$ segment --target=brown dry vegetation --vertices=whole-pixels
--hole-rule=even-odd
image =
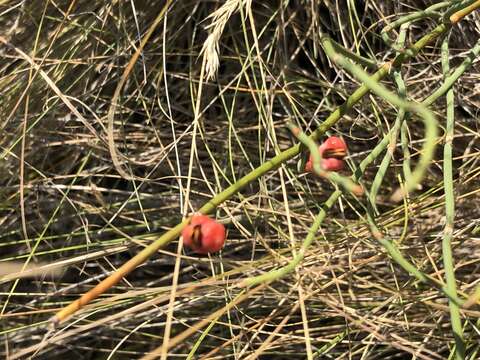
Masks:
[[[162,345],[167,331],[171,340],[204,319],[208,319],[169,350],[169,358],[242,359],[445,359],[453,353],[454,342],[447,297],[429,284],[420,282],[395,263],[370,233],[366,218],[367,199],[345,194],[334,204],[298,270],[233,302],[242,290],[233,286],[238,280],[262,274],[286,264],[307,234],[315,215],[335,188],[330,182],[297,172],[298,157],[263,176],[221,205],[214,215],[228,227],[228,242],[221,253],[202,258],[186,250],[179,258],[175,240],[129,276],[56,329],[47,333],[50,316],[106,277],[145,246],[217,193],[297,141],[285,125],[290,120],[309,134],[361,84],[355,78],[329,61],[320,44],[320,36],[329,36],[347,48],[380,64],[396,54],[382,39],[379,31],[397,18],[432,5],[435,1],[250,1],[230,0],[224,2],[174,1],[151,36],[121,90],[111,130],[107,114],[125,68],[165,4],[161,1],[5,1],[0,1],[1,56],[0,69],[0,176],[1,358],[70,359],[137,359]],[[440,124],[436,154],[419,190],[398,205],[388,199],[404,176],[404,164],[415,166],[424,136],[422,121],[414,116],[406,122],[404,148],[399,138],[378,194],[375,221],[397,244],[403,255],[420,270],[443,282],[442,240],[445,224],[443,156],[446,104],[444,95],[431,106]],[[476,60],[454,85],[455,125],[453,144],[453,180],[456,210],[452,245],[458,292],[469,295],[477,288],[480,271],[480,145],[480,63]],[[345,138],[349,151],[349,175],[393,127],[398,110],[377,96],[368,95],[328,132]],[[439,39],[401,67],[409,101],[421,101],[443,83]],[[450,67],[459,66],[480,38],[480,11],[476,11],[450,31]],[[479,306],[460,312],[468,359],[476,359],[480,350]],[[438,25],[438,18],[425,18],[410,25],[406,36],[409,45]],[[369,190],[385,151],[367,169],[361,183]],[[382,84],[396,92],[393,77],[387,77]],[[35,276],[19,278],[24,264]],[[113,164],[109,139],[114,141],[117,166]],[[219,317],[214,312],[225,308]]]

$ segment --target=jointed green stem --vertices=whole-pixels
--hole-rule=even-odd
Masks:
[[[411,170],[410,151],[409,146],[410,144],[408,132],[408,126],[407,121],[402,122],[401,130],[401,143],[403,154],[403,158],[402,167],[403,175],[405,179],[411,177]]]
[[[480,40],[478,40],[474,46],[460,65],[450,74],[444,74],[444,80],[441,86],[437,89],[425,99],[422,103],[426,106],[430,106],[440,96],[446,93],[463,74],[463,73],[469,69],[475,59],[479,56],[480,52]]]
[[[289,123],[287,125],[291,131],[297,138],[300,142],[308,148],[312,157],[312,166],[315,172],[320,176],[328,179],[335,183],[340,185],[353,194],[359,196],[363,194],[363,188],[359,185],[353,182],[352,180],[337,173],[323,170],[321,166],[321,156],[319,152],[317,143],[300,130],[300,128],[293,124]]]
[[[372,80],[361,68],[347,60],[341,55],[335,52],[330,43],[329,39],[325,38],[322,43],[328,56],[347,69],[356,76],[374,92],[388,101],[406,111],[415,111],[424,118],[426,138],[422,153],[416,169],[412,172],[411,177],[407,179],[405,193],[412,189],[420,182],[427,167],[428,167],[433,156],[437,135],[436,120],[432,112],[426,108],[424,104],[416,104],[405,101],[389,91],[378,83]],[[426,282],[435,283],[449,297],[451,301],[457,305],[457,310],[460,303],[455,290],[454,292],[451,287],[444,287],[422,272],[406,260],[394,244],[383,235],[376,225],[371,211],[367,211],[367,217],[374,236],[385,248],[392,258],[407,271],[415,276],[421,281]],[[405,190],[401,189],[391,197],[397,197]]]
[[[326,211],[335,203],[342,193],[339,189],[329,197],[316,217],[298,253],[286,266],[255,277],[244,280],[241,284],[243,286],[252,286],[264,282],[269,282],[274,281],[284,276],[295,269],[295,268],[303,259],[326,215]],[[373,235],[386,250],[392,259],[405,270],[416,277],[420,281],[431,284],[445,293],[449,298],[450,302],[454,304],[458,307],[463,301],[459,299],[456,292],[440,283],[433,278],[418,269],[403,256],[395,244],[381,233],[375,222],[371,211],[367,211],[367,218]],[[397,119],[396,125],[363,161],[355,172],[353,179],[358,181],[365,168],[385,149],[397,132],[400,121]],[[402,99],[395,99],[396,95],[387,93],[387,99],[396,104],[401,104],[400,109],[403,110],[402,119],[406,108],[412,109],[413,108],[425,116],[425,112],[429,112],[425,107],[425,103],[428,99],[422,104],[415,104],[406,106],[407,102]],[[298,138],[305,141],[306,145],[314,151],[316,150],[316,144],[304,139],[299,132],[298,128],[292,128],[292,132],[296,133]],[[397,73],[397,83],[403,90],[403,83]],[[381,92],[382,88],[377,88],[369,82],[368,85],[374,87],[377,93],[386,94]],[[368,79],[361,79],[367,84]],[[441,94],[437,93],[436,101]],[[356,69],[357,73],[363,70]],[[434,138],[433,143],[437,134],[433,134]],[[422,108],[422,112],[417,110]]]
[[[452,145],[454,134],[454,92],[451,87],[446,93],[447,110],[443,169],[444,181],[445,203],[446,221],[442,246],[443,259],[446,281],[446,287],[451,294],[457,295],[454,267],[454,262],[452,253],[451,242],[453,235],[455,212],[452,161]],[[463,329],[460,314],[459,306],[453,301],[449,299],[449,304],[452,328],[455,341],[455,359],[462,360],[465,358],[465,346],[463,338]],[[450,70],[449,61],[449,45],[448,47],[449,36],[446,36],[442,43],[442,69],[445,80]]]
[[[397,106],[405,111],[412,111],[418,113],[424,121],[425,127],[425,142],[417,166],[410,176],[406,179],[405,190],[399,188],[392,196],[392,200],[399,201],[405,193],[413,190],[421,181],[427,168],[432,160],[436,143],[437,131],[437,122],[433,113],[423,105],[406,101],[388,90],[377,81],[364,72],[359,66],[351,62],[335,51],[328,37],[321,40],[325,51],[332,60],[346,69],[360,80],[375,93],[389,102]]]
[[[53,324],[62,321],[121,280],[125,276],[153,255],[162,247],[177,238],[188,221],[184,220],[171,229],[120,267],[117,271],[79,298],[58,312],[52,319]],[[300,153],[302,147],[298,144],[277,155],[240,179],[234,184],[218,194],[198,210],[202,213],[210,213],[218,206],[238,192],[245,186],[269,171],[274,169]],[[387,75],[392,66],[397,67],[407,60],[448,30],[451,25],[441,24],[419,40],[407,51],[397,56],[393,61],[382,66],[375,74],[370,77],[371,81],[378,82]],[[369,87],[365,84],[360,87],[339,107],[310,135],[311,139],[316,140],[332,126],[370,91]],[[469,13],[464,11],[453,20],[457,21]],[[470,12],[476,9],[471,7]]]
[[[253,286],[265,282],[271,282],[283,277],[294,270],[298,264],[302,261],[308,249],[312,243],[327,213],[327,210],[331,208],[341,194],[341,191],[337,190],[327,200],[315,218],[314,222],[310,228],[306,237],[295,257],[285,266],[258,276],[246,279],[239,284],[240,287],[247,286]]]
[[[371,186],[369,196],[370,202],[374,210],[376,211],[376,199],[377,195],[389,166],[395,149],[399,130],[403,123],[405,116],[405,112],[403,108],[399,108],[397,114],[397,115],[390,138],[390,143],[387,151],[379,167]],[[393,76],[398,89],[399,96],[404,99],[406,98],[406,92],[405,85],[401,73],[401,69],[394,69]],[[405,42],[407,29],[410,23],[406,23],[401,26],[399,37],[395,44],[403,48]]]
[[[440,17],[443,15],[436,11],[451,5],[453,3],[450,1],[444,1],[433,5],[423,10],[417,11],[409,14],[400,18],[399,18],[382,29],[381,34],[382,38],[387,45],[391,46],[394,50],[400,51],[403,49],[403,45],[397,41],[395,42],[391,40],[388,34],[390,31],[404,24],[411,23],[416,20],[417,20],[429,17]]]
[[[363,57],[350,51],[331,39],[331,45],[334,47],[335,51],[347,58],[354,61],[354,62],[366,67],[373,68],[373,69],[378,68],[378,63],[375,61],[368,58]]]
[[[317,232],[326,216],[327,212],[335,203],[342,194],[342,190],[337,190],[330,195],[330,196],[324,204],[315,219],[300,249],[295,257],[285,266],[258,276],[246,279],[239,286],[252,286],[264,282],[272,282],[284,276],[295,269],[295,268],[303,259],[307,250],[313,241]],[[369,154],[360,164],[352,176],[352,181],[358,181],[367,167],[381,154],[388,145],[391,133],[391,131]]]

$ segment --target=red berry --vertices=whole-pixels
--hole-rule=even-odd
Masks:
[[[318,148],[318,150],[322,158],[320,164],[323,170],[328,171],[338,171],[343,169],[344,165],[343,159],[346,155],[347,151],[347,147],[345,143],[342,139],[335,136],[331,136],[324,141]],[[305,172],[313,172],[313,160],[311,154],[305,166]]]
[[[347,147],[344,141],[340,138],[335,136],[331,136],[324,141],[319,148],[320,154],[325,159],[334,157],[332,158],[343,159],[346,155],[347,151]]]
[[[206,215],[196,214],[192,216],[192,217],[189,223],[182,231],[183,243],[197,253],[203,254],[216,252],[223,248],[226,236],[226,231],[224,226]]]
[[[313,160],[311,154],[310,155],[307,162],[306,161],[305,168],[305,172],[313,172]]]
[[[339,171],[343,169],[344,167],[344,161],[340,159],[334,158],[327,158],[321,160],[321,166],[324,170],[329,171]]]

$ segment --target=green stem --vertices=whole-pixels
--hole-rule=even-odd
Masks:
[[[310,228],[308,233],[300,249],[292,260],[285,266],[258,276],[245,279],[239,285],[240,287],[247,286],[253,286],[265,282],[271,282],[283,277],[295,269],[298,264],[302,261],[309,247],[312,243],[318,230],[326,216],[327,212],[335,203],[341,195],[343,191],[335,190],[323,205]],[[387,147],[391,133],[389,133],[369,154],[360,164],[352,176],[352,181],[358,181],[366,169],[383,151]]]
[[[399,188],[392,196],[392,201],[398,201],[402,198],[404,194],[414,189],[421,181],[433,157],[436,144],[437,132],[437,122],[433,113],[423,105],[406,101],[388,90],[377,81],[364,72],[359,66],[346,59],[341,54],[336,53],[328,38],[323,38],[322,41],[326,54],[335,62],[345,68],[367,86],[375,93],[389,102],[397,106],[405,111],[412,111],[418,113],[423,119],[425,126],[425,140],[417,166],[411,174],[411,176],[406,179],[405,190]]]
[[[287,123],[287,125],[290,130],[297,138],[301,143],[309,149],[312,157],[312,167],[316,174],[342,186],[344,188],[349,192],[355,195],[359,196],[363,194],[363,188],[359,185],[354,182],[350,179],[339,174],[335,172],[327,171],[323,170],[321,166],[321,156],[319,152],[317,143],[301,131],[299,127],[291,123]]]
[[[400,108],[397,113],[397,115],[390,138],[390,143],[387,151],[381,163],[373,181],[370,190],[369,199],[374,211],[378,213],[376,206],[376,201],[377,195],[390,164],[396,145],[399,130],[404,121],[405,115],[404,109]],[[395,69],[393,75],[394,79],[396,83],[399,95],[402,99],[406,99],[406,88],[401,73],[401,69]],[[401,24],[400,34],[395,44],[403,48],[406,38],[406,33],[409,23]]]
[[[295,269],[295,268],[303,259],[326,215],[327,210],[335,203],[342,193],[337,189],[328,199],[316,217],[298,253],[286,266],[255,277],[244,280],[240,285],[243,286],[252,286],[264,282],[270,282],[279,279]],[[458,298],[457,293],[418,269],[404,257],[395,244],[389,239],[384,237],[374,221],[371,211],[367,211],[367,218],[373,235],[377,240],[386,250],[390,257],[405,270],[416,277],[420,281],[431,284],[443,292],[449,298],[450,302],[458,307],[463,301]],[[360,73],[361,80],[372,88],[375,92],[380,93],[384,96],[391,102],[395,104],[405,111],[405,109],[413,109],[427,117],[426,121],[430,121],[428,111],[426,108],[426,102],[431,100],[430,98],[426,99],[422,104],[411,104],[401,99],[370,82]],[[354,173],[354,181],[359,179],[367,166],[386,148],[398,127],[394,127],[374,149],[368,157],[363,160],[359,167]],[[312,147],[316,150],[315,143],[312,144],[306,140],[308,147]],[[441,94],[437,92],[436,100]],[[400,89],[403,83],[399,81]],[[293,128],[294,132],[299,130]],[[397,77],[397,81],[402,79]],[[443,88],[445,92],[448,89]]]
[[[354,53],[347,49],[342,46],[333,40],[331,40],[331,43],[334,48],[337,52],[341,54],[345,57],[350,59],[359,64],[366,67],[375,69],[378,68],[378,63],[375,61],[368,58],[366,58]]]
[[[87,293],[58,312],[52,319],[53,323],[60,322],[111,287],[118,283],[121,279],[154,254],[162,247],[177,238],[188,221],[183,221],[165,233],[123,265],[114,273],[110,277],[103,280]],[[300,153],[302,147],[298,144],[277,155],[237,181],[237,182],[218,194],[200,208],[199,212],[207,214],[213,211],[218,206],[240,191],[244,187],[264,174],[274,169]],[[393,61],[382,66],[370,79],[377,82],[384,78],[390,71],[391,65],[395,67],[399,66],[422,49],[448,30],[450,25],[442,24],[434,28],[431,32],[420,39],[407,51],[395,57]],[[311,139],[316,140],[331,127],[345,114],[369,92],[369,87],[363,84],[340,106],[310,135]]]
[[[455,115],[454,114],[454,92],[451,87],[447,92],[446,96],[447,110],[443,168],[444,180],[445,203],[446,221],[442,246],[443,259],[446,281],[446,287],[453,295],[457,294],[454,266],[451,243],[453,235],[455,212],[455,202],[453,182],[452,155],[452,145],[454,134]],[[449,304],[452,330],[455,340],[455,359],[462,360],[465,358],[465,345],[463,337],[463,329],[460,314],[459,306],[453,301],[449,299]],[[450,70],[449,61],[449,36],[446,36],[442,43],[442,69],[445,80]]]
[[[293,271],[296,267],[303,259],[308,249],[315,238],[315,236],[327,214],[327,210],[331,208],[341,194],[341,191],[337,190],[329,197],[317,215],[305,239],[296,255],[287,265],[280,268],[255,277],[249,278],[242,281],[238,286],[243,287],[245,286],[250,287],[261,283],[274,281],[284,276]]]
[[[286,266],[252,278],[247,279],[242,282],[241,286],[252,286],[264,282],[270,282],[282,277],[294,270],[299,263],[303,260],[305,253],[313,241],[316,233],[318,230],[326,215],[326,211],[333,205],[341,194],[341,191],[336,191],[328,199],[316,217],[298,253]],[[441,285],[419,270],[412,264],[406,260],[395,245],[390,241],[379,235],[378,240],[382,244],[393,259],[408,272],[412,274],[418,279],[424,282],[432,282],[436,285],[441,288]],[[309,148],[312,154],[312,160],[314,169],[319,173],[322,171],[315,167],[320,167],[320,156],[317,152],[317,146],[315,142],[307,137],[294,125],[289,125],[290,129],[301,142]],[[414,110],[421,105],[411,104],[402,99],[398,99],[394,94],[387,94],[387,98],[393,103],[400,107],[400,118],[403,119],[406,109]],[[455,294],[444,288],[445,293],[454,300],[451,303],[460,302]],[[363,79],[364,83],[372,87],[374,91],[381,93],[385,89],[377,88]],[[399,130],[396,125],[390,135],[384,139],[394,138],[394,134]],[[423,111],[417,111],[425,116],[428,111],[425,107]],[[372,221],[372,225],[376,231],[374,233],[381,234]],[[432,122],[432,116],[427,116],[426,121]],[[418,169],[413,179],[414,182],[418,177]],[[399,82],[397,77],[397,84],[402,88],[403,82]],[[430,126],[428,135],[432,136],[431,128]],[[381,142],[380,147],[385,146],[385,142]],[[434,132],[433,139],[437,136]],[[399,125],[401,120],[399,120],[397,125]],[[345,189],[350,189],[346,185]],[[433,148],[431,151],[433,157]],[[371,157],[367,160],[373,160]],[[430,160],[425,163],[429,164]]]
[[[443,15],[437,11],[452,4],[452,1],[444,1],[437,4],[435,4],[423,10],[418,11],[411,13],[396,20],[384,27],[381,32],[381,36],[385,43],[397,51],[401,51],[403,48],[403,44],[400,44],[391,40],[388,33],[395,28],[408,23],[411,23],[417,20],[429,17],[440,17]]]
[[[411,177],[411,166],[410,155],[409,144],[408,125],[407,121],[404,121],[401,127],[401,144],[403,152],[403,158],[402,167],[403,175],[405,179]]]
[[[424,106],[429,106],[440,96],[446,93],[448,89],[450,89],[457,80],[462,76],[465,71],[469,69],[475,59],[479,56],[480,52],[480,39],[477,42],[460,65],[448,76],[448,74],[444,74],[444,80],[441,86],[437,89],[423,101]]]

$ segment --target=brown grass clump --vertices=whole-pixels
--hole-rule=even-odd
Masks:
[[[199,359],[445,359],[456,354],[448,298],[433,285],[420,282],[394,262],[371,234],[369,219],[393,241],[406,259],[438,283],[445,283],[443,240],[450,227],[445,225],[445,189],[452,185],[455,209],[451,243],[458,295],[464,301],[479,285],[480,224],[479,167],[480,64],[475,56],[453,87],[454,135],[446,138],[447,106],[444,93],[430,107],[440,124],[436,152],[421,186],[398,204],[390,199],[417,163],[424,140],[424,125],[418,116],[409,117],[388,147],[390,161],[379,174],[386,149],[368,166],[361,180],[366,197],[343,194],[332,206],[298,268],[277,281],[245,288],[240,281],[284,266],[297,252],[318,212],[336,188],[330,181],[301,173],[298,156],[250,184],[218,207],[214,216],[228,228],[228,240],[221,253],[200,257],[172,242],[114,286],[54,329],[48,321],[56,312],[98,284],[155,239],[240,178],[297,142],[286,126],[293,121],[308,135],[362,83],[326,57],[320,39],[326,35],[353,53],[379,65],[394,58],[396,51],[382,40],[381,30],[396,20],[430,7],[434,1],[294,1],[287,2],[228,0],[223,2],[167,1],[110,2],[79,0],[48,2],[0,2],[1,45],[0,88],[0,258],[2,358],[130,359],[159,357]],[[348,176],[395,125],[398,108],[370,93],[328,131],[348,142]],[[400,67],[408,101],[422,101],[442,85],[442,36]],[[449,30],[449,65],[453,73],[479,44],[480,11],[474,11]],[[476,359],[480,350],[480,309],[474,300],[459,311],[467,359]],[[446,8],[439,8],[405,27],[406,48],[440,24]],[[452,140],[452,183],[444,182],[444,143]],[[381,83],[394,93],[399,93],[393,70]],[[380,181],[376,197],[369,196],[376,177]],[[395,41],[401,30],[397,27],[387,34]],[[454,1],[459,7],[479,2]]]

